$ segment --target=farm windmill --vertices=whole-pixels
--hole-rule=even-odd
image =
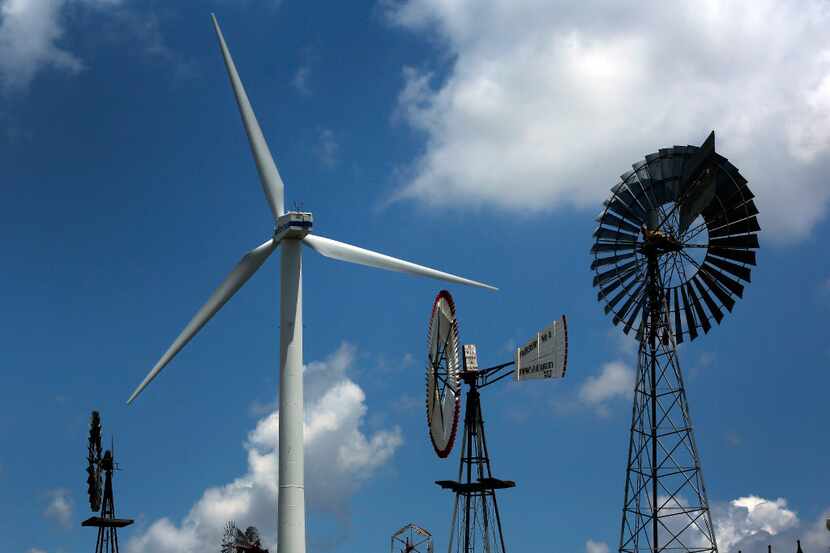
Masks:
[[[237,527],[234,521],[230,521],[226,524],[222,540],[220,553],[268,553],[268,549],[263,549],[260,535],[258,529],[250,525],[244,532]]]
[[[118,468],[115,462],[113,448],[102,453],[101,437],[102,429],[100,415],[97,411],[92,410],[88,442],[87,471],[87,484],[90,509],[94,512],[99,512],[99,516],[93,516],[83,521],[81,525],[85,527],[98,527],[98,532],[95,553],[119,553],[117,529],[125,527],[133,523],[133,519],[121,519],[115,517],[115,506],[112,481],[113,471]]]
[[[612,189],[594,234],[592,269],[596,272],[593,282],[606,314],[613,314],[613,324],[622,324],[625,334],[633,331],[639,342],[638,359],[619,552],[670,551],[718,552],[676,348],[677,343],[710,332],[713,319],[718,324],[743,294],[743,282],[750,282],[750,267],[756,263],[758,213],[746,181],[728,160],[715,152],[714,131],[701,146],[676,146],[648,155],[633,166]]]
[[[433,544],[431,532],[412,523],[401,528],[391,536],[391,553],[433,553]]]
[[[544,329],[517,351],[514,360],[487,368],[479,368],[476,345],[464,345],[463,361],[460,352],[455,304],[449,292],[441,290],[434,301],[428,329],[428,348],[426,372],[426,403],[428,428],[434,451],[443,459],[450,454],[455,440],[459,419],[461,392],[460,381],[468,386],[457,481],[445,480],[435,481],[441,488],[451,490],[455,495],[447,553],[505,553],[506,548],[495,490],[513,488],[515,481],[494,479],[484,429],[480,390],[512,375],[517,380],[563,378],[567,367],[567,329],[565,316]]]
[[[302,346],[302,247],[306,246],[326,257],[362,265],[491,289],[496,289],[488,285],[320,236],[311,234],[313,218],[310,212],[286,212],[284,208],[284,186],[248,99],[216,19],[212,16],[214,27],[258,171],[265,196],[277,226],[272,237],[246,254],[195,315],[128,399],[131,403],[141,392],[210,319],[249,279],[258,270],[277,247],[282,249],[280,278],[279,473],[278,517],[278,548],[280,553],[303,553],[305,549],[305,507],[304,494]]]

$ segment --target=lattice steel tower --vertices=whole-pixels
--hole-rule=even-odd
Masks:
[[[622,323],[626,335],[634,329],[639,345],[619,553],[678,551],[717,553],[717,546],[676,347],[683,339],[693,340],[712,328],[711,320],[719,323],[743,293],[743,282],[750,282],[750,266],[755,265],[759,226],[753,197],[744,178],[728,160],[715,153],[713,131],[701,147],[677,146],[648,155],[620,178],[598,219],[591,268],[596,271],[593,284],[599,288],[598,300],[605,302],[605,314],[613,313],[614,325]]]

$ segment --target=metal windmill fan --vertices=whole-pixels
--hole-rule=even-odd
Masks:
[[[267,549],[262,549],[261,538],[257,529],[252,526],[248,527],[244,532],[237,527],[234,521],[230,521],[226,524],[221,546],[221,553],[240,553],[244,552],[259,553],[268,553]]]
[[[638,340],[642,340],[647,299],[648,255],[651,250],[658,256],[657,275],[664,310],[674,327],[676,342],[699,337],[698,328],[707,334],[712,326],[711,321],[722,322],[724,308],[731,312],[736,299],[743,296],[743,282],[750,282],[750,266],[757,264],[755,251],[759,246],[757,232],[761,230],[756,217],[758,213],[746,181],[730,161],[714,152],[714,131],[701,146],[676,146],[648,155],[620,177],[597,220],[600,224],[594,233],[595,242],[591,250],[594,257],[591,267],[596,273],[592,284],[599,288],[598,300],[605,302],[605,314],[613,313],[614,325],[622,323],[626,335],[633,329]]]
[[[397,531],[391,538],[391,553],[433,553],[433,544],[431,532],[412,523],[410,523]]]
[[[441,290],[436,297],[431,314],[428,333],[428,361],[426,369],[426,400],[427,422],[433,447],[439,457],[444,458],[451,452],[458,427],[461,390],[459,381],[460,363],[458,328],[453,299],[446,290]]]
[[[90,507],[93,512],[97,512],[101,509],[101,505],[103,490],[103,474],[102,467],[101,422],[99,412],[93,411],[91,415],[90,424],[88,446],[88,464],[86,469],[89,501]]]

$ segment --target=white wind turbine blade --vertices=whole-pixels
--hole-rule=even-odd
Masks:
[[[126,402],[130,404],[170,361],[195,335],[210,319],[247,281],[261,266],[273,251],[276,246],[274,239],[270,239],[245,255],[227,277],[213,293],[207,301],[191,320]]]
[[[211,14],[212,19],[235,96],[249,141],[265,195],[274,216],[275,220],[284,214],[284,185],[249,101],[222,33],[215,15]]]
[[[317,235],[309,234],[302,239],[311,248],[325,257],[387,270],[402,272],[427,277],[494,290],[498,289],[486,284],[447,273],[348,244]]]

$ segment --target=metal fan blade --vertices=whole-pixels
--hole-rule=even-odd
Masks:
[[[704,282],[705,281],[709,288],[726,308],[731,312],[733,307],[734,307],[735,301],[718,283],[714,278],[703,270],[698,272]]]
[[[597,296],[597,300],[600,301],[601,300],[631,277],[633,275],[637,275],[640,273],[636,271],[636,268],[634,268],[629,271],[621,275],[607,286],[605,288],[601,288]]]
[[[275,220],[284,214],[284,185],[248,98],[215,16],[211,14],[212,19],[219,42],[224,61],[240,112],[265,195]]]
[[[600,226],[594,231],[593,236],[598,239],[605,240],[612,240],[618,242],[625,242],[632,243],[636,242],[637,236],[635,235],[607,228]]]
[[[644,282],[640,282],[640,284],[634,292],[617,312],[613,318],[613,324],[616,325],[624,319],[627,314],[629,310],[636,300],[638,300],[640,295],[644,293]]]
[[[690,307],[688,297],[685,288],[681,286],[680,289],[687,326],[690,338],[692,341],[697,338],[698,334],[697,330],[697,326],[694,315]]]
[[[710,255],[721,257],[750,265],[756,265],[756,252],[749,250],[735,249],[710,246],[707,253]]]
[[[611,212],[605,211],[596,218],[596,221],[601,225],[611,228],[618,228],[622,230],[627,230],[638,234],[640,229],[636,226],[615,215]]]
[[[711,265],[704,263],[700,270],[707,274],[711,274],[718,282],[738,297],[742,299],[743,285],[731,278],[727,276]]]
[[[704,263],[710,263],[747,282],[751,282],[751,272],[749,268],[744,266],[738,265],[728,261],[711,256],[707,254],[706,258],[704,259]]]
[[[376,268],[422,276],[489,289],[498,290],[493,286],[430,268],[341,242],[317,235],[308,234],[303,240],[306,244],[318,253],[326,257],[342,261],[359,264]]]
[[[624,264],[603,273],[596,275],[593,280],[593,286],[597,286],[622,273],[624,273],[630,270],[639,263],[636,259]]]
[[[714,247],[738,248],[751,249],[755,249],[759,248],[759,244],[757,234],[750,234],[746,235],[742,235],[711,239],[709,244]]]
[[[705,312],[690,282],[686,282],[683,286],[687,289],[687,293],[691,299],[699,322],[702,327],[705,334],[707,334],[711,328],[711,325]]]
[[[719,325],[723,318],[723,314],[716,302],[711,297],[701,282],[697,275],[696,275],[691,279],[710,312]]]
[[[126,402],[131,403],[141,392],[210,319],[248,280],[261,266],[277,246],[274,239],[270,239],[245,255],[227,277],[213,293],[207,301],[191,320]]]
[[[632,251],[639,244],[635,242],[618,242],[604,243],[600,242],[594,244],[591,249],[591,253],[615,252],[622,251]]]
[[[640,221],[646,221],[647,209],[643,206],[640,203],[635,196],[624,182],[621,182],[611,190],[616,194],[616,198],[627,206],[630,212],[634,213]]]
[[[614,196],[613,198],[604,202],[604,205],[610,210],[622,217],[631,221],[635,222],[638,228],[644,222],[644,218],[638,215],[633,211],[624,203],[618,197]]]
[[[724,211],[719,204],[719,202],[713,202],[704,212],[704,216],[707,217],[707,226],[711,229],[716,229],[722,226],[760,214],[753,201],[749,200],[734,206],[730,207]]]
[[[630,253],[623,254],[601,258],[597,258],[593,261],[591,265],[591,269],[594,270],[605,265],[614,264],[620,261],[630,258],[635,255],[635,251]]]
[[[623,332],[627,335],[630,331],[634,323],[638,316],[642,314],[643,305],[649,295],[644,291],[640,296],[636,304],[632,310],[630,315],[623,328]]]
[[[605,314],[608,314],[616,305],[638,281],[638,279],[634,278],[629,283],[624,286],[622,290],[607,303],[604,308]],[[598,295],[598,300],[600,300],[623,283],[630,274],[622,276],[606,288],[601,290]]]
[[[677,343],[682,343],[684,334],[682,324],[682,320],[680,315],[679,296],[678,288],[674,288],[674,311],[675,335]]]
[[[757,232],[761,230],[756,217],[752,217],[739,221],[730,223],[713,230],[709,231],[710,238],[740,234]]]

